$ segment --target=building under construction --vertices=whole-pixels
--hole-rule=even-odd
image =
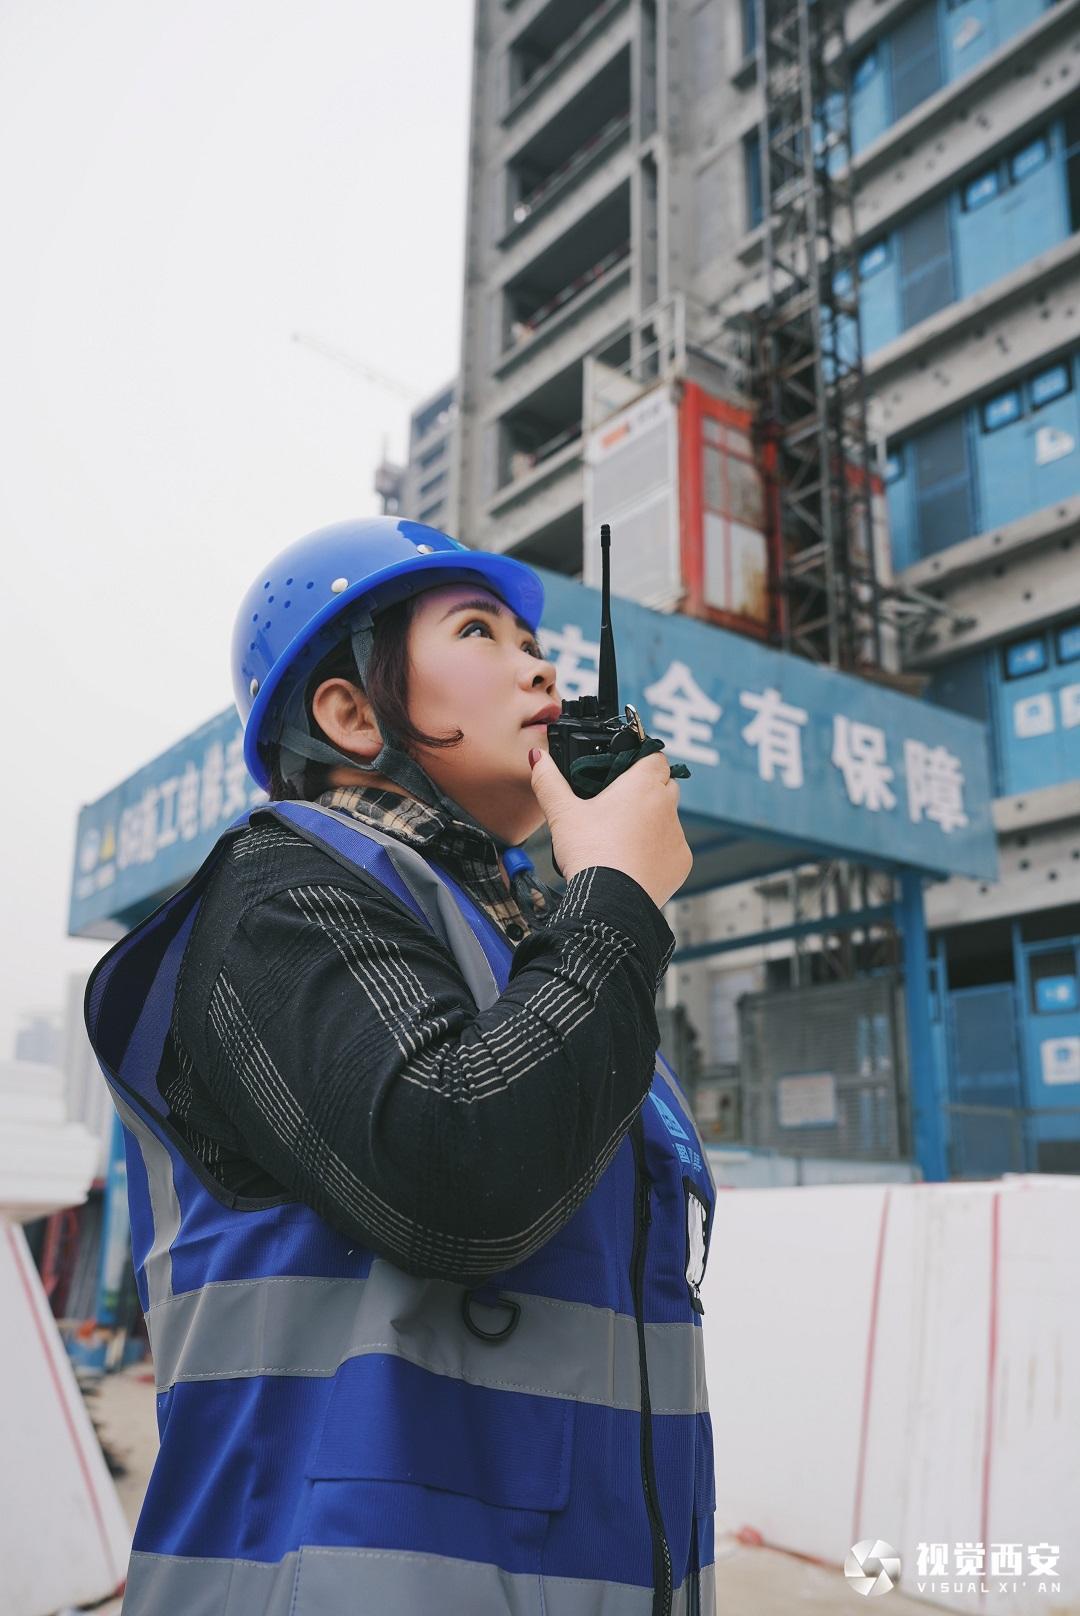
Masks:
[[[1080,77],[1079,0],[815,0],[477,0],[454,520],[467,540],[594,583],[596,523],[613,523],[615,592],[955,710],[987,726],[1000,879],[951,876],[927,887],[927,995],[947,1129],[949,1172],[973,1176],[1010,1169],[1080,1170]],[[879,865],[831,857],[725,885],[675,905],[681,947],[666,984],[670,1026],[696,1035],[701,1116],[717,1136],[795,1150],[865,1155],[850,1117],[877,1103],[904,1063],[887,987],[898,965],[893,876]],[[842,1128],[779,1127],[774,1081],[794,1064],[863,1079],[859,1103]],[[889,1094],[898,1122],[870,1153],[905,1155],[902,1095]],[[794,1026],[818,1029],[797,1051],[784,1045]]]

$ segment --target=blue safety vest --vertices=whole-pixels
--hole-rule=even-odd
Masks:
[[[341,1235],[304,1204],[285,1198],[239,1201],[216,1184],[170,1123],[156,1084],[182,959],[208,881],[226,845],[254,815],[270,815],[379,881],[450,946],[481,1009],[505,990],[513,951],[494,925],[442,869],[380,830],[313,804],[273,803],[234,823],[190,882],[111,949],[92,974],[86,994],[87,1028],[125,1129],[134,1268],[154,1356],[160,1448],[133,1541],[124,1616],[410,1616],[437,1612],[474,1616],[686,1616],[713,1611],[713,1444],[705,1385],[699,1293],[711,1229],[715,1185],[676,1075],[659,1055],[648,1098],[579,1209],[531,1257],[474,1288],[412,1276]]]

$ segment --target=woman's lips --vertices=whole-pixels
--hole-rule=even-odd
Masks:
[[[544,727],[560,718],[562,714],[561,706],[549,705],[533,718],[525,722],[524,727]]]

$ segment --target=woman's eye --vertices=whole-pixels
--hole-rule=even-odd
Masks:
[[[473,627],[481,627],[492,638],[490,626],[483,620],[477,619],[471,621],[462,629],[460,637],[465,637]],[[544,653],[536,641],[525,642],[525,647],[530,654],[542,660]]]

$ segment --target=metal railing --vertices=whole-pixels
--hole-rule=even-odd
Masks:
[[[582,434],[582,424],[580,420],[568,425],[533,449],[511,449],[508,462],[508,475],[506,481],[500,485],[500,493],[526,477],[535,469],[573,443],[580,441]]]
[[[574,30],[559,43],[552,53],[534,67],[531,73],[513,90],[502,115],[504,121],[510,120],[546,83],[552,82],[561,69],[586,41],[602,24],[608,16],[623,5],[624,0],[603,0],[579,22]]]
[[[530,339],[547,323],[585,293],[611,271],[628,260],[630,256],[630,241],[621,243],[568,283],[526,319],[511,321],[509,351]]]
[[[567,188],[595,159],[612,146],[630,129],[631,119],[629,112],[612,118],[537,186],[518,201],[512,209],[508,229],[515,229],[525,224],[537,210]]]

